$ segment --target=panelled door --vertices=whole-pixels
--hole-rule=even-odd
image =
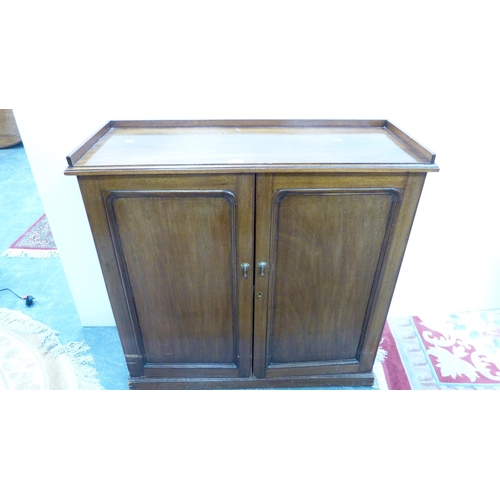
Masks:
[[[210,377],[250,377],[252,367],[252,279],[241,279],[240,262],[252,262],[253,250],[254,175],[173,176],[133,176],[97,177],[86,181],[87,207],[101,203],[105,210],[90,211],[89,216],[104,235],[96,240],[103,270],[108,276],[107,282],[117,284],[110,296],[118,328],[127,334],[121,336],[126,357],[132,376],[201,378]]]
[[[380,329],[380,325],[370,324],[370,318],[374,307],[379,307],[380,277],[386,261],[405,183],[405,177],[334,175],[264,175],[257,176],[257,188],[254,359],[254,374],[258,377],[308,376],[361,372],[370,369],[375,353],[372,345],[368,349],[365,341],[371,328]],[[258,262],[267,262],[264,272],[258,268]]]

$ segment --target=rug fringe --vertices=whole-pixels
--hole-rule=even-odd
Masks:
[[[90,353],[86,353],[91,349],[89,345],[82,341],[78,342],[74,341],[65,345],[59,344],[50,350],[54,359],[61,355],[67,355],[73,363],[75,368],[77,381],[79,388],[83,390],[102,390],[103,388],[97,379],[97,372],[94,366],[94,358]]]
[[[40,258],[44,258],[59,257],[59,253],[58,250],[37,250],[21,249],[9,248],[0,255],[3,257],[10,257],[15,258],[19,257]]]
[[[376,362],[378,362],[383,363],[387,357],[388,353],[384,348],[380,347],[379,346],[376,357]]]

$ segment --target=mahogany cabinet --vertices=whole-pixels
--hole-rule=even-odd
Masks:
[[[184,121],[110,122],[68,156],[67,175],[77,175],[130,374],[130,388],[159,389],[330,386],[334,385],[373,385],[373,364],[426,173],[438,170],[434,155],[388,121]]]

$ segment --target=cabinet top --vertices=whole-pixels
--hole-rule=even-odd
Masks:
[[[110,121],[67,157],[68,167],[64,173],[71,175],[100,175],[142,173],[182,173],[186,172],[207,173],[266,172],[316,172],[339,171],[347,172],[386,171],[428,172],[439,170],[434,161],[436,156],[387,120],[208,120],[202,121],[174,120],[170,121]]]

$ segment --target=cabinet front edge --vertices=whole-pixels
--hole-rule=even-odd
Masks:
[[[440,170],[436,164],[418,163],[420,164],[283,164],[279,165],[271,164],[211,165],[139,165],[129,166],[105,165],[94,167],[87,167],[69,166],[64,170],[64,175],[91,176],[114,175],[161,175],[184,174],[226,174],[257,173],[357,173],[413,173],[436,172]]]

